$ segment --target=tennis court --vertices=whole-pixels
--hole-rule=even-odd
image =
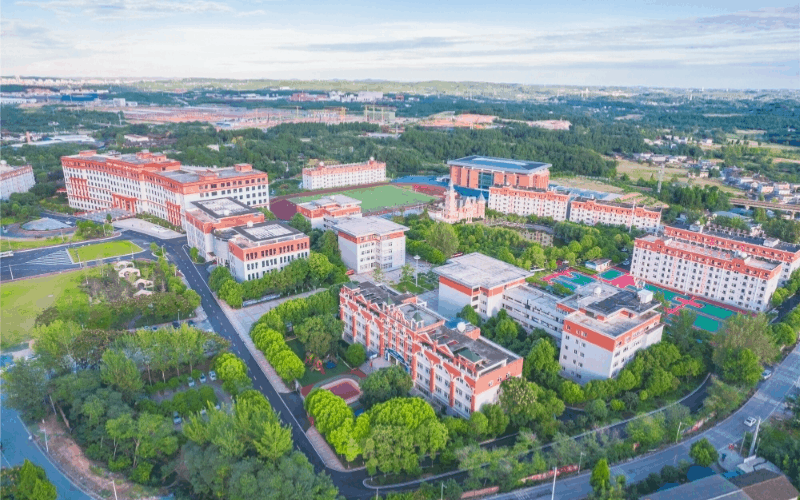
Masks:
[[[613,269],[609,269],[600,274],[599,273],[599,277],[604,280],[611,281],[624,275],[624,273],[620,271]]]
[[[577,289],[578,285],[567,279],[561,278],[557,278],[551,281],[559,284],[569,289],[574,292]]]
[[[341,194],[361,201],[362,212],[368,212],[384,208],[398,206],[411,205],[417,203],[426,203],[436,199],[430,196],[392,185],[384,185],[372,187],[356,189],[345,189],[335,194]],[[330,196],[333,193],[328,193],[299,197],[289,199],[294,203],[302,203],[318,199],[326,196]]]
[[[654,294],[660,292],[664,294],[665,299],[676,304],[678,304],[675,299],[679,297],[684,299],[688,301],[691,297],[673,291],[656,286],[657,285],[646,284],[645,289],[649,290],[654,292]]]
[[[697,307],[689,305],[689,307],[704,315],[710,316],[717,319],[724,320],[737,313],[732,310],[727,309],[711,304],[707,303],[700,299],[695,299],[696,302],[701,304],[701,307]]]
[[[715,333],[721,328],[721,323],[706,316],[698,315],[693,325],[695,327],[707,331],[711,333]]]

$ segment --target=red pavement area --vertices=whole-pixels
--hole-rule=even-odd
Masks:
[[[624,288],[628,286],[635,286],[635,281],[633,277],[628,274],[624,274],[624,275],[616,278],[609,282],[614,286],[620,288]]]
[[[572,272],[568,267],[568,269],[549,275],[543,278],[543,280],[549,283],[554,279],[561,276],[572,276]]]
[[[354,397],[359,395],[360,391],[354,382],[350,380],[345,379],[328,388],[333,394],[338,396],[346,400]]]
[[[270,204],[270,210],[275,214],[278,219],[283,220],[290,220],[295,213],[297,212],[295,203],[285,199],[280,199],[276,201],[274,199]]]

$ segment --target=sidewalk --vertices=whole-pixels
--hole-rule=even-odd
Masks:
[[[259,320],[262,316],[270,310],[287,301],[297,298],[303,298],[326,290],[323,288],[319,288],[312,291],[306,292],[292,296],[284,297],[238,309],[230,309],[231,314],[226,314],[237,329],[248,333],[248,337],[253,324]]]
[[[141,219],[131,218],[114,221],[112,225],[117,228],[137,231],[159,239],[172,239],[186,236],[184,235]]]
[[[319,432],[315,426],[311,426],[306,433],[307,437],[318,454],[328,468],[338,471],[345,472],[351,470],[343,467],[338,457],[324,438]]]

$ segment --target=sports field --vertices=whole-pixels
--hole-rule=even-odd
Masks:
[[[384,185],[373,187],[343,190],[337,193],[357,199],[362,201],[361,207],[363,212],[368,212],[384,208],[390,208],[396,206],[410,205],[416,203],[426,203],[436,199],[430,196],[412,191],[412,190],[390,185]],[[320,195],[315,195],[293,198],[289,201],[296,203],[302,203],[318,199],[330,195],[331,193]]]
[[[611,281],[624,275],[624,273],[620,271],[614,269],[610,269],[598,275],[601,279]]]
[[[70,254],[74,262],[83,262],[112,257],[124,255],[128,255],[142,251],[138,245],[126,240],[116,240],[107,242],[70,249]]]
[[[76,298],[85,300],[85,295],[79,290],[79,285],[87,271],[75,271],[67,273],[28,279],[5,283],[0,288],[0,331],[2,331],[2,345],[6,347],[14,345],[31,338],[35,320],[38,314],[55,303],[60,297],[70,294],[75,294]]]

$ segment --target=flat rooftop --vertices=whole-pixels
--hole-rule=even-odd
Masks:
[[[702,255],[706,257],[728,262],[732,262],[734,258],[738,258],[732,252],[723,250],[718,250],[701,246],[695,244],[678,241],[673,238],[648,235],[637,239],[652,243],[661,240],[667,247],[682,251],[686,251]],[[771,271],[783,264],[777,263],[769,262],[750,256],[742,258],[747,265],[768,271]]]
[[[527,285],[523,285],[509,289],[504,292],[508,297],[523,304],[530,303],[534,303],[553,309],[555,309],[558,303],[562,301],[563,299],[538,288]]]
[[[585,285],[577,288],[575,294],[564,300],[563,305],[577,311],[569,314],[567,318],[576,323],[586,326],[595,331],[601,332],[611,337],[617,337],[629,331],[638,325],[659,314],[656,310],[659,303],[651,299],[649,302],[641,302],[637,293],[629,290],[622,290],[611,285],[599,282]],[[624,310],[633,313],[632,317],[616,314]],[[605,320],[596,319],[595,315],[604,316]],[[581,309],[586,310],[588,314],[580,312]]]
[[[794,244],[786,242],[773,238],[764,238],[733,235],[721,230],[713,229],[706,226],[701,226],[699,232],[696,228],[699,226],[675,222],[668,225],[675,228],[707,235],[765,247],[795,253],[800,252],[800,244]]]
[[[715,474],[704,478],[667,489],[655,492],[641,497],[641,500],[673,500],[677,498],[685,500],[706,500],[713,499],[736,500],[751,500],[753,499],[719,474]]]
[[[200,174],[204,173],[208,173],[216,175],[218,179],[226,179],[240,177],[248,177],[263,173],[256,170],[236,171],[234,166],[229,167],[217,168],[203,167],[183,166],[177,170],[156,172],[160,175],[171,179],[181,183],[195,182],[200,180]]]
[[[291,241],[305,235],[300,231],[284,223],[276,221],[267,221],[246,226],[238,226],[231,228],[220,230],[215,233],[219,238],[230,240],[234,240],[234,243],[242,247],[254,247],[269,243],[276,243],[284,241]]]
[[[477,252],[473,252],[462,256],[449,259],[447,264],[432,269],[436,274],[452,280],[471,288],[480,287],[489,289],[532,276],[531,272]]]
[[[600,205],[609,206],[628,209],[639,208],[647,210],[654,212],[660,212],[663,210],[658,207],[647,207],[643,205],[634,206],[634,204],[601,199],[595,199],[597,198],[579,196],[579,197],[573,199],[573,201],[578,202],[594,202]]]
[[[0,173],[9,172],[23,168],[28,167],[30,167],[30,164],[14,166],[3,163],[1,164],[0,165]]]
[[[253,214],[259,211],[232,198],[219,198],[211,200],[203,200],[191,202],[196,208],[216,219],[221,219],[227,217],[237,216],[245,214]]]
[[[326,196],[319,199],[299,204],[299,205],[310,210],[321,208],[333,205],[343,206],[346,205],[357,204],[361,205],[362,201],[345,195],[333,194],[335,195]]]
[[[400,231],[405,232],[410,228],[381,217],[348,217],[337,220],[334,229],[351,235],[355,237],[373,235],[382,235]]]
[[[447,161],[448,165],[462,166],[498,171],[521,173],[530,173],[551,168],[553,166],[548,163],[528,161],[474,155],[463,158]]]

